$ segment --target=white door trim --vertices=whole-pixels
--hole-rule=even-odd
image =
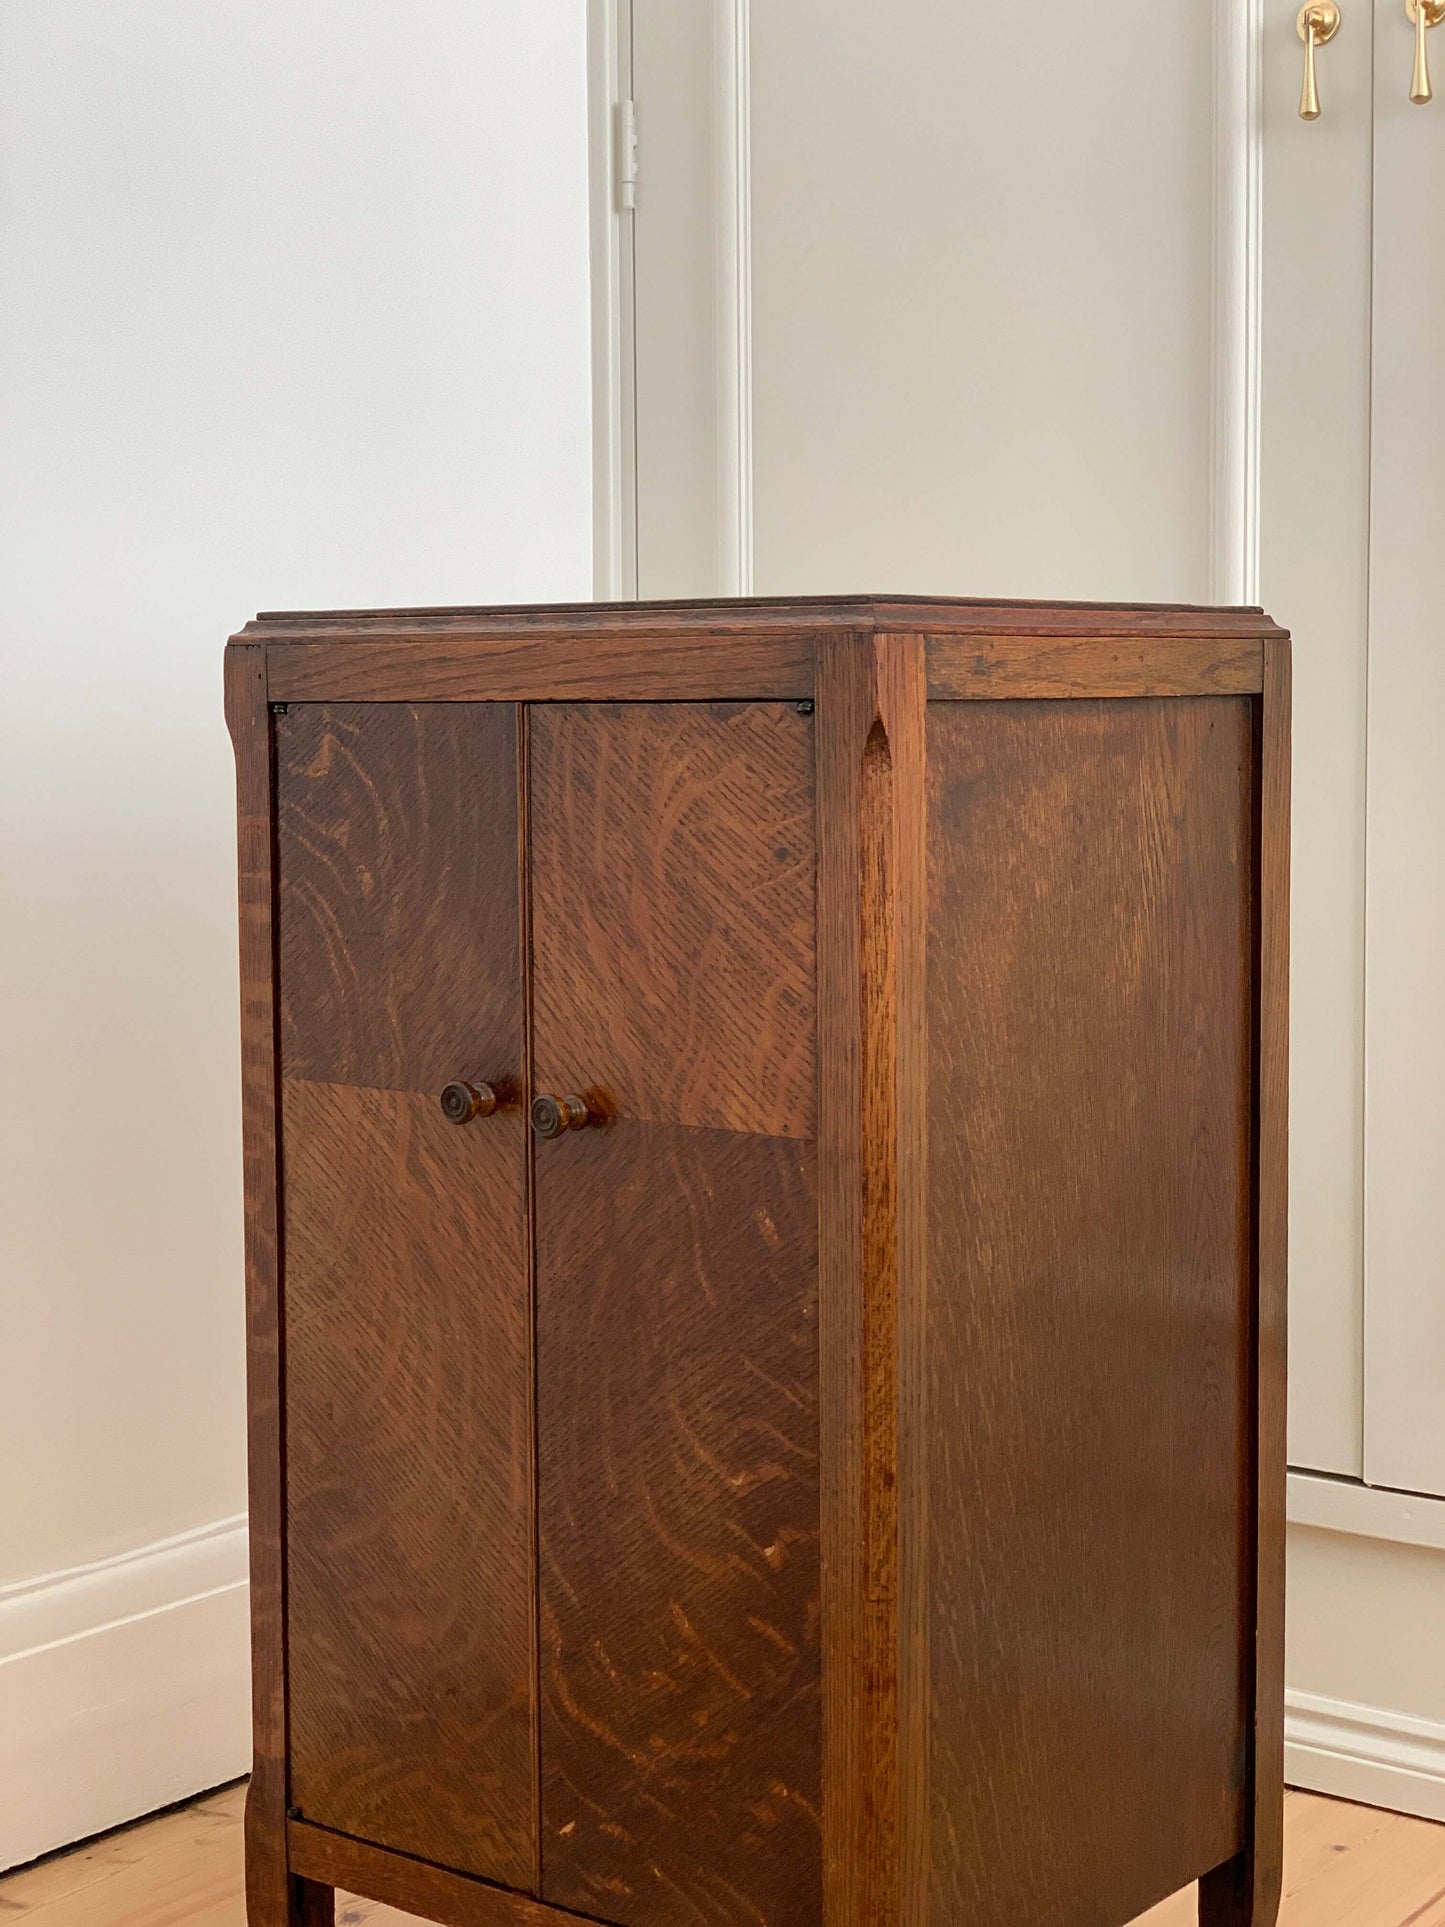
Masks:
[[[1218,602],[1251,604],[1259,602],[1262,337],[1262,101],[1263,45],[1262,0],[1215,0],[1214,384],[1212,594]]]
[[[618,140],[621,103],[631,95],[631,0],[587,0],[590,242],[592,291],[593,542],[593,595],[600,601],[635,597],[637,583],[635,345],[633,313],[633,213],[622,206],[618,182]]]
[[[717,204],[721,213],[718,237],[718,409],[720,530],[719,578],[725,594],[751,596],[754,582],[751,168],[751,0],[714,0],[719,105]]]

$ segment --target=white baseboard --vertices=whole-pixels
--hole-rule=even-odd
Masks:
[[[1293,1785],[1439,1821],[1445,1820],[1445,1502],[1299,1472],[1289,1480],[1286,1676],[1286,1777]]]
[[[1445,1723],[1292,1690],[1286,1697],[1286,1782],[1367,1804],[1445,1821]]]
[[[0,1869],[14,1866],[245,1773],[250,1761],[246,1522],[243,1514],[107,1561],[0,1589]],[[1291,1687],[1286,1697],[1286,1777],[1290,1784],[1445,1822],[1445,1722]],[[1342,1634],[1340,1670],[1370,1620],[1354,1600]],[[1433,1511],[1426,1522],[1406,1521],[1416,1547],[1438,1546]],[[1336,1532],[1359,1535],[1366,1525],[1353,1515],[1329,1522]],[[1325,1524],[1299,1512],[1303,1500],[1292,1491],[1294,1524]],[[1421,1663],[1438,1664],[1437,1638],[1421,1648]],[[1399,1543],[1406,1535],[1392,1515],[1387,1536]]]
[[[113,1559],[0,1589],[0,1869],[13,1866],[243,1774],[250,1763],[246,1524],[240,1515]]]

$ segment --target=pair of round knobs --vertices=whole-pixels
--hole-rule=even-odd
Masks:
[[[551,1139],[570,1129],[582,1128],[591,1120],[585,1099],[575,1096],[558,1097],[544,1093],[534,1098],[530,1107],[530,1120],[533,1131],[539,1138]],[[440,1096],[440,1106],[445,1117],[454,1124],[463,1125],[478,1116],[490,1115],[499,1108],[499,1099],[493,1087],[484,1083],[476,1084],[463,1080],[456,1080],[446,1085]]]

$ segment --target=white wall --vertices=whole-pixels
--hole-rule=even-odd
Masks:
[[[164,1750],[189,1780],[241,1771],[242,1329],[232,764],[221,712],[221,643],[258,607],[585,597],[592,573],[584,0],[246,0],[6,0],[0,14],[0,550],[4,1021],[0,1159],[0,1865],[189,1790],[155,1777]],[[125,1659],[95,1627],[125,1617]]]

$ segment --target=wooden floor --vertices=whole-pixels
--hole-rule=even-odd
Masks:
[[[0,1927],[157,1927],[244,1927],[240,1825],[243,1789],[236,1786],[0,1880]],[[1280,1927],[1445,1927],[1445,1827],[1300,1793],[1288,1795],[1285,1895]],[[337,1906],[338,1927],[398,1927],[407,1917],[368,1902],[346,1899]],[[1172,1898],[1143,1917],[1150,1927],[1184,1927],[1195,1919],[1192,1891]]]

